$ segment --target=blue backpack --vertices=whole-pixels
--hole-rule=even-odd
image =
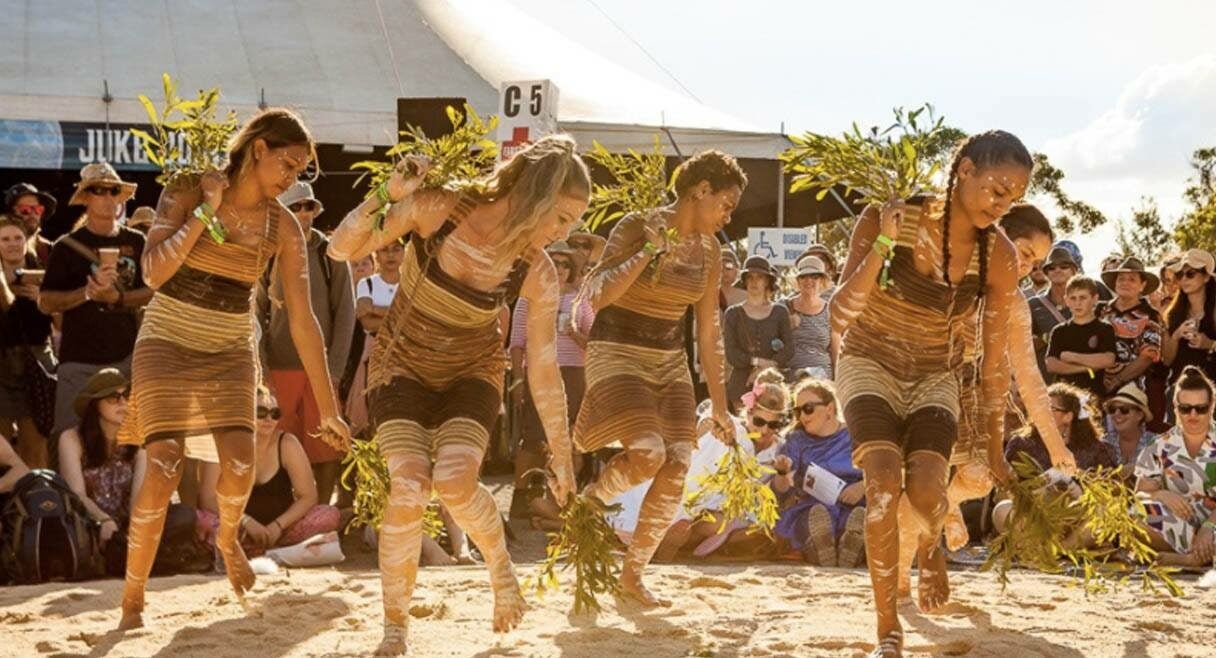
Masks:
[[[97,529],[83,504],[61,477],[53,471],[40,469],[31,471],[18,481],[0,512],[0,567],[9,578],[19,584],[31,584],[59,580],[80,580],[97,576],[104,572],[104,561],[100,553]]]

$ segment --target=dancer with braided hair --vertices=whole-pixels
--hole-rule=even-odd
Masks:
[[[530,390],[549,443],[555,499],[564,502],[574,487],[565,394],[556,358],[555,338],[560,287],[554,266],[542,247],[566,236],[586,210],[591,187],[589,173],[568,136],[548,136],[523,149],[489,175],[458,192],[447,189],[418,190],[430,163],[421,158],[402,162],[380,192],[349,213],[334,233],[328,253],[337,259],[356,260],[408,234],[410,238],[401,266],[400,287],[381,325],[368,367],[368,400],[380,450],[387,460],[391,484],[380,536],[379,554],[384,612],[384,638],[376,653],[395,656],[406,652],[408,609],[417,573],[422,534],[422,518],[433,488],[457,524],[469,534],[485,558],[495,599],[493,629],[505,633],[519,623],[526,608],[507,548],[501,519],[491,493],[479,482],[480,467],[501,405],[506,361],[501,311],[520,295],[528,301],[527,366]],[[390,202],[382,230],[375,228],[382,197]]]
[[[929,201],[917,206],[894,200],[881,207],[868,207],[854,230],[841,284],[832,299],[833,328],[842,336],[837,385],[854,443],[853,460],[864,473],[867,500],[866,547],[877,615],[877,656],[902,656],[902,630],[897,613],[898,563],[900,548],[899,500],[906,495],[912,514],[902,522],[916,524],[920,608],[935,610],[949,599],[949,587],[940,537],[948,506],[947,481],[951,452],[957,435],[960,388],[956,373],[963,361],[963,324],[973,321],[982,298],[981,411],[990,463],[999,478],[1007,477],[1008,467],[1003,458],[1004,395],[1010,382],[1006,358],[982,358],[1005,351],[1008,318],[1017,293],[1017,257],[1011,243],[993,225],[1026,190],[1033,162],[1027,148],[1009,132],[989,131],[965,139],[954,152],[944,202]],[[889,267],[887,286],[879,285],[881,270]]]
[[[257,367],[251,310],[252,290],[273,255],[279,262],[291,332],[320,408],[322,437],[341,449],[349,439],[349,429],[340,417],[320,328],[310,306],[305,236],[292,215],[277,199],[317,157],[313,140],[300,119],[287,110],[270,108],[252,119],[233,139],[224,171],[205,172],[198,186],[169,185],[162,194],[142,259],[145,280],[156,292],[147,307],[133,353],[131,396],[118,439],[121,444],[146,446],[147,473],[134,502],[130,520],[128,557],[120,630],[142,626],[145,588],[162,532],[170,497],[183,475],[183,457],[217,457],[222,471],[216,488],[220,521],[216,544],[239,600],[256,580],[239,543],[239,524],[254,481]]]
[[[642,573],[667,531],[681,502],[685,476],[696,439],[695,400],[683,344],[683,318],[690,304],[694,308],[702,371],[708,384],[716,435],[726,443],[733,443],[734,425],[727,412],[723,367],[723,347],[717,308],[722,249],[714,234],[729,222],[748,180],[733,156],[712,150],[699,153],[681,165],[675,176],[676,201],[672,205],[623,217],[612,231],[601,264],[588,275],[580,296],[592,303],[597,313],[587,347],[585,399],[575,427],[575,443],[584,452],[593,452],[619,439],[626,449],[610,461],[598,480],[587,488],[586,493],[606,503],[647,479],[655,479],[642,504],[639,520],[623,563],[620,588],[625,596],[648,608],[664,604],[642,584]]]

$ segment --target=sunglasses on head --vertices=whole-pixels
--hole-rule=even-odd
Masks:
[[[795,410],[799,413],[806,415],[812,415],[820,406],[826,406],[826,403],[820,402],[808,402],[796,407]]]
[[[753,416],[751,419],[752,425],[758,428],[767,427],[773,430],[779,430],[785,427],[789,423],[785,419],[767,420],[758,416]]]
[[[113,196],[118,196],[121,192],[121,187],[91,186],[85,189],[89,194],[93,195],[102,196],[106,195]]]
[[[281,416],[281,410],[277,407],[267,407],[259,405],[257,408],[257,419],[262,420],[268,418],[275,420],[279,420]]]
[[[1211,403],[1201,405],[1179,404],[1177,406],[1178,415],[1188,415],[1197,414],[1201,415],[1206,414],[1211,410]]]
[[[309,200],[304,200],[290,205],[289,208],[293,213],[304,211],[315,211],[319,208],[317,202]]]
[[[1179,277],[1185,279],[1190,279],[1203,276],[1207,274],[1206,271],[1189,268],[1183,270],[1179,273]]]

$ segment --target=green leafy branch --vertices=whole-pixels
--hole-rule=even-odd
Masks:
[[[774,469],[760,464],[756,457],[746,453],[737,442],[719,459],[716,472],[698,478],[700,488],[688,496],[684,503],[686,511],[691,515],[696,516],[709,521],[719,523],[719,533],[732,521],[748,521],[751,516],[755,516],[754,526],[769,536],[778,519],[778,508],[775,494],[764,481],[765,476],[775,473]],[[707,508],[711,505],[719,509],[713,510]]]
[[[559,563],[563,564],[561,571],[575,570],[575,585],[573,610],[575,614],[601,610],[597,595],[605,593],[614,595],[619,592],[620,567],[615,556],[623,547],[613,528],[606,519],[607,515],[620,511],[621,505],[606,505],[593,497],[581,495],[572,495],[561,513],[562,529],[556,533],[549,533],[546,555],[534,582],[529,585],[539,596],[559,586]]]
[[[1159,584],[1171,595],[1180,596],[1183,592],[1171,575],[1177,570],[1154,563],[1157,553],[1151,546],[1144,525],[1146,513],[1135,493],[1124,482],[1118,469],[1099,468],[1079,473],[1076,478],[1081,495],[1074,497],[1052,485],[1046,486],[1038,466],[1028,457],[1024,456],[1012,465],[1018,478],[1007,487],[1013,506],[1006,529],[990,543],[988,557],[981,570],[995,570],[1003,588],[1009,584],[1008,571],[1018,564],[1046,573],[1060,574],[1070,571],[1079,576],[1086,594],[1099,594],[1123,586],[1139,569],[1143,590],[1155,593]],[[1087,532],[1097,549],[1079,547],[1086,542],[1079,541]]]
[[[944,155],[962,133],[944,125],[944,118],[935,116],[932,105],[926,104],[914,110],[894,109],[895,121],[885,128],[873,127],[864,132],[856,123],[839,137],[811,132],[789,138],[795,144],[780,155],[786,173],[792,174],[790,193],[818,189],[817,200],[822,200],[836,186],[844,187],[847,194],[856,194],[862,203],[882,204],[891,199],[907,199],[921,194],[938,192],[940,188],[935,181],[943,167]]]
[[[170,186],[186,178],[199,176],[209,169],[223,166],[229,141],[238,128],[237,114],[232,110],[222,119],[217,118],[220,87],[199,91],[197,98],[186,100],[178,96],[176,85],[168,73],[162,75],[164,100],[159,110],[148,96],[142,94],[137,97],[148,116],[151,132],[133,128],[130,132],[140,139],[142,148],[150,161],[160,168],[162,173],[155,179],[163,186]],[[181,139],[175,139],[175,133],[181,133]]]
[[[594,232],[604,225],[615,221],[628,214],[661,207],[670,203],[675,178],[669,178],[666,172],[666,158],[661,149],[659,137],[655,135],[653,149],[643,154],[631,148],[624,154],[612,153],[598,141],[594,141],[591,149],[584,158],[606,169],[614,182],[608,185],[594,184],[584,222],[586,230]]]
[[[368,526],[376,530],[381,527],[388,502],[391,484],[391,478],[386,460],[381,453],[376,439],[366,440],[353,440],[342,462],[344,469],[340,480],[343,487],[353,493],[353,518],[346,528],[347,532],[357,526]],[[438,506],[433,495],[432,500],[425,509],[423,517],[423,533],[437,540],[443,531],[443,524],[438,512]]]

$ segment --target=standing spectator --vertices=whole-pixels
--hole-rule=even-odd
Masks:
[[[1098,299],[1097,281],[1079,274],[1069,281],[1066,288],[1067,302],[1072,315],[1069,321],[1053,329],[1049,342],[1046,361],[1048,371],[1055,376],[1054,381],[1069,384],[1092,393],[1100,399],[1106,394],[1102,372],[1115,364],[1116,341],[1114,332],[1110,325],[1096,318],[1095,309]]]
[[[604,237],[584,231],[577,231],[570,234],[566,241],[575,254],[575,263],[579,268],[576,275],[580,282],[590,270],[598,264],[606,247],[607,242]]]
[[[1216,284],[1212,274],[1216,269],[1216,260],[1207,250],[1193,249],[1186,252],[1174,266],[1178,282],[1178,290],[1166,311],[1166,335],[1162,351],[1163,360],[1171,369],[1170,381],[1174,382],[1188,365],[1198,366],[1210,379],[1216,371],[1212,353],[1216,348]]]
[[[1040,370],[1045,380],[1050,381],[1046,366],[1046,352],[1052,330],[1057,326],[1066,323],[1071,315],[1066,303],[1066,288],[1068,281],[1080,272],[1080,266],[1067,249],[1056,245],[1051,251],[1043,266],[1043,270],[1049,282],[1049,288],[1044,292],[1029,300],[1035,349],[1038,357]]]
[[[787,378],[792,380],[794,373],[802,369],[808,369],[812,377],[829,381],[833,378],[832,357],[836,351],[829,318],[828,304],[822,294],[830,284],[825,265],[821,258],[812,255],[801,258],[795,266],[799,293],[785,302],[791,316],[794,351],[787,367]]]
[[[106,367],[114,367],[129,376],[131,356],[139,326],[138,310],[148,303],[154,291],[145,285],[140,264],[146,237],[117,223],[123,206],[135,193],[136,184],[123,181],[109,163],[94,163],[85,166],[69,205],[85,205],[86,211],[82,226],[56,241],[51,251],[39,297],[39,309],[46,314],[62,313],[62,323],[52,444],[60,432],[79,423],[73,408],[74,400],[93,374]]]
[[[1173,254],[1164,260],[1158,272],[1161,283],[1158,296],[1159,302],[1156,308],[1164,315],[1166,309],[1175,296],[1178,290],[1178,277],[1175,268],[1182,258],[1181,254]]]
[[[300,438],[312,466],[322,504],[330,502],[339,474],[341,453],[320,439],[318,432],[321,419],[312,389],[291,335],[290,319],[283,299],[284,291],[276,263],[258,290],[259,317],[263,325],[261,353],[269,374],[269,381],[283,414],[278,427]],[[296,181],[278,200],[292,212],[307,237],[309,285],[312,307],[324,338],[332,385],[336,392],[349,354],[355,321],[353,289],[349,264],[330,258],[326,252],[330,241],[312,225],[324,209],[308,183]]]
[[[1140,453],[1159,437],[1148,430],[1146,424],[1154,419],[1154,415],[1149,407],[1147,395],[1133,383],[1127,383],[1105,402],[1104,409],[1108,413],[1113,427],[1102,439],[1114,449],[1130,480]]]
[[[398,290],[400,281],[400,268],[404,253],[404,244],[400,241],[392,241],[374,253],[375,273],[359,280],[356,286],[356,300],[355,313],[359,323],[356,337],[360,339],[358,343],[352,345],[351,352],[360,354],[357,368],[354,373],[346,403],[346,414],[353,433],[357,434],[368,428],[369,419],[366,396],[367,363],[378,330]]]
[[[1027,277],[1023,287],[1024,294],[1028,299],[1043,294],[1049,290],[1051,283],[1043,269],[1042,263],[1035,263]]]
[[[155,210],[149,206],[139,206],[131,215],[126,222],[127,227],[142,233],[146,236],[152,225],[155,220]]]
[[[27,233],[34,241],[34,253],[40,265],[48,263],[52,243],[40,234],[43,223],[54,215],[57,207],[57,201],[54,196],[27,183],[16,183],[5,192],[4,204],[7,212],[21,220]]]
[[[340,383],[339,396],[344,405],[351,400],[351,390],[353,386],[358,368],[363,361],[365,350],[360,348],[365,345],[367,335],[363,326],[360,322],[356,322],[352,331],[351,347]],[[356,282],[356,305],[358,298],[358,283],[376,273],[376,265],[373,254],[369,254],[361,258],[350,262],[352,280]],[[357,306],[356,307],[356,319],[358,319]]]
[[[739,267],[738,256],[728,247],[723,247],[722,252],[721,281],[719,291],[719,307],[723,312],[731,306],[742,303],[747,299],[746,291],[734,286],[738,279]]]
[[[51,347],[51,318],[38,310],[39,287],[44,274],[30,248],[34,238],[28,235],[21,221],[7,216],[0,216],[0,260],[3,266],[3,278],[13,297],[11,303],[0,317],[0,442],[16,435],[18,452],[25,463],[35,468],[45,468],[48,464],[47,440],[35,420],[31,406],[31,378],[42,375],[33,368],[41,368],[48,372],[55,372],[55,360]]]
[[[1144,386],[1144,375],[1153,363],[1160,359],[1161,347],[1161,316],[1149,303],[1146,297],[1159,287],[1160,281],[1156,274],[1147,271],[1139,259],[1132,257],[1101,274],[1106,285],[1115,291],[1115,299],[1099,304],[1097,318],[1111,325],[1116,337],[1116,365],[1105,372],[1104,385],[1105,391],[1116,391],[1126,383],[1135,383],[1139,388]]]
[[[838,271],[835,255],[826,245],[819,243],[814,243],[801,254],[795,262],[801,262],[802,259],[808,256],[814,256],[819,258],[823,263],[825,267],[825,274],[827,278],[827,284],[821,292],[822,297],[828,301],[835,290]]]
[[[733,287],[746,290],[746,301],[729,307],[726,312],[723,331],[726,359],[732,366],[727,385],[728,403],[732,409],[738,409],[742,395],[749,390],[755,374],[767,368],[786,369],[793,354],[794,348],[789,313],[785,306],[773,304],[772,297],[777,289],[777,275],[764,257],[754,256],[749,258]]]

